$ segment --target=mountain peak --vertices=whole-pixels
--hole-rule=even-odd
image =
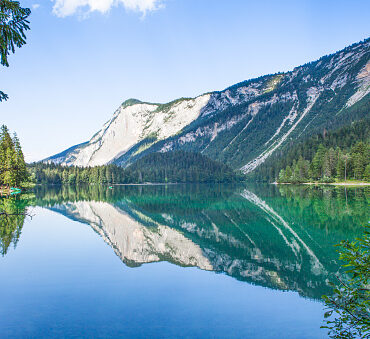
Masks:
[[[131,98],[126,100],[122,103],[122,107],[124,108],[138,104],[144,103],[143,102],[139,100],[134,98]]]

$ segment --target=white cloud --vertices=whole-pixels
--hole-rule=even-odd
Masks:
[[[36,3],[32,5],[32,9],[36,10],[36,8],[37,10],[40,6],[41,5]]]
[[[149,11],[153,11],[158,9],[162,7],[162,0],[51,0],[54,2],[53,11],[54,14],[60,17],[64,17],[72,15],[77,13],[81,14],[81,13],[85,14],[90,12],[97,11],[103,13],[107,13],[113,6],[122,5],[128,10],[130,10],[142,13],[144,15]]]

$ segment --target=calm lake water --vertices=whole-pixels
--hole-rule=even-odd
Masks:
[[[0,200],[0,208],[10,213],[26,211],[34,217],[23,218],[18,216],[0,217],[1,254],[0,261],[0,336],[13,338],[88,337],[102,338],[118,337],[261,338],[324,338],[326,333],[321,327],[324,313],[320,295],[331,293],[327,281],[333,280],[335,273],[341,274],[334,245],[344,239],[352,239],[362,234],[362,225],[369,223],[369,188],[348,188],[258,185],[254,186],[196,185],[169,185],[165,186],[117,186],[112,190],[99,186],[80,187],[38,187],[35,192],[9,200]]]

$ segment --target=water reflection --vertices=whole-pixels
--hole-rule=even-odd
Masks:
[[[8,198],[0,197],[0,252],[2,256],[6,255],[11,244],[16,248],[16,246],[19,240],[25,219],[27,215],[27,207],[29,203],[29,196],[20,197],[18,196],[13,196]]]
[[[266,186],[180,185],[162,186],[117,186],[112,191],[103,186],[36,188],[34,198],[29,200],[30,204],[44,207],[91,226],[117,254],[126,265],[133,267],[151,262],[166,261],[182,266],[192,266],[229,275],[239,280],[272,288],[297,291],[303,296],[319,299],[322,294],[329,293],[328,276],[338,271],[337,254],[333,245],[344,239],[351,239],[362,233],[361,226],[369,220],[368,205],[369,193],[367,189],[320,188],[305,186]],[[19,234],[15,229],[13,238],[18,240]]]

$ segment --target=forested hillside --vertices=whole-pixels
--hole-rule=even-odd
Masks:
[[[35,163],[30,165],[29,169],[35,182],[39,184],[84,184],[88,183],[103,184],[131,184],[144,183],[148,182],[155,183],[175,183],[196,182],[200,183],[205,182],[232,182],[244,180],[244,175],[236,173],[228,166],[210,159],[200,154],[181,151],[176,152],[162,153],[153,153],[139,160],[134,164],[127,168],[123,168],[115,165],[96,166],[92,167],[64,166],[52,164]]]
[[[229,182],[244,180],[244,175],[235,173],[229,166],[212,160],[205,156],[198,153],[194,153],[182,151],[176,151],[164,153],[152,153],[140,159],[126,169],[139,182],[145,181],[154,182]]]
[[[297,182],[318,181],[330,182],[337,180],[346,180],[350,179],[359,180],[370,180],[370,117],[368,117],[333,131],[327,131],[325,128],[322,133],[317,134],[302,142],[296,145],[292,145],[288,148],[286,153],[280,152],[249,176],[249,180],[264,181]]]

